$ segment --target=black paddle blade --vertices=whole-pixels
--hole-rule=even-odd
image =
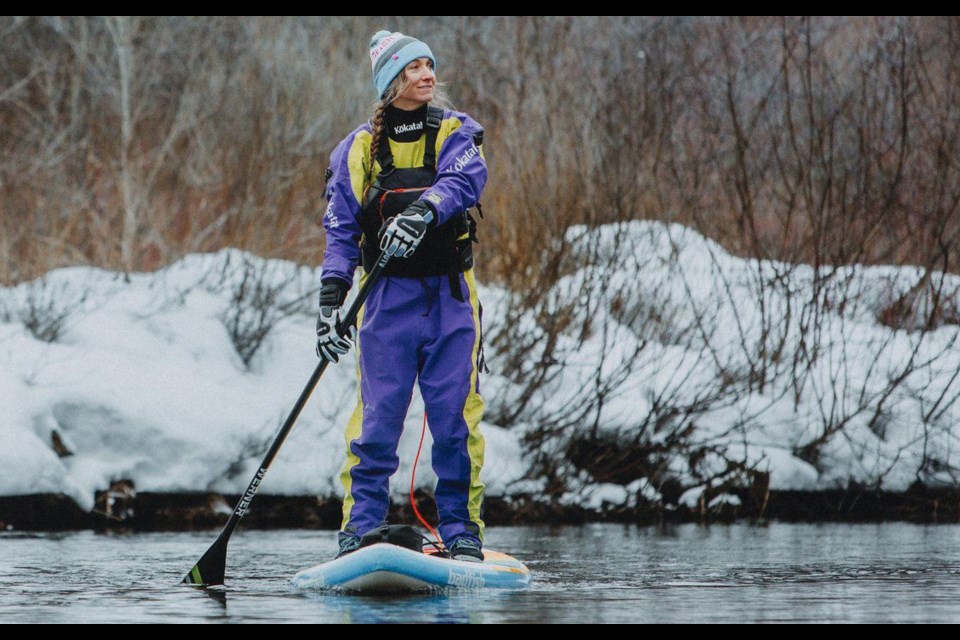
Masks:
[[[227,549],[227,542],[222,537],[218,539],[184,578],[181,583],[199,586],[212,586],[224,584]]]

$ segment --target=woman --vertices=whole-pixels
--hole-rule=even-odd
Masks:
[[[358,549],[360,537],[384,523],[389,505],[389,478],[398,468],[397,448],[416,379],[423,397],[433,438],[432,461],[438,479],[435,494],[439,518],[439,533],[452,558],[481,562],[484,525],[480,513],[484,487],[478,476],[483,463],[484,441],[478,429],[484,406],[479,391],[480,310],[474,277],[471,245],[473,224],[466,211],[477,204],[488,175],[481,148],[483,129],[466,114],[434,106],[445,102],[436,85],[435,58],[425,43],[397,32],[379,31],[369,43],[374,85],[379,99],[372,121],[359,126],[338,145],[331,156],[326,195],[329,203],[323,220],[328,242],[323,261],[317,352],[334,363],[356,343],[359,362],[359,400],[346,428],[347,460],[340,475],[345,491],[339,555]],[[368,272],[383,250],[393,256],[366,301],[358,321],[360,330],[341,338],[335,329],[358,263]]]

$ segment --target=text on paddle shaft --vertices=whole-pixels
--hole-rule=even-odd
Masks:
[[[267,470],[264,468],[259,469],[259,470],[249,486],[236,510],[236,515],[239,517],[243,517],[249,509],[249,506],[257,491],[261,482],[265,475]]]

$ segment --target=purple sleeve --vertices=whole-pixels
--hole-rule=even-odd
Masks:
[[[324,253],[321,276],[322,281],[336,279],[345,282],[348,288],[352,286],[354,273],[360,261],[361,253],[359,243],[362,231],[359,219],[361,207],[353,185],[362,183],[363,166],[357,166],[360,155],[354,147],[359,144],[356,139],[359,128],[340,143],[332,153],[330,167],[331,174],[326,185],[327,208],[323,216],[323,225],[326,231],[327,244]]]
[[[457,214],[477,204],[487,180],[487,164],[480,151],[483,137],[483,129],[477,122],[464,114],[453,114],[463,123],[444,140],[437,161],[438,173],[433,186],[425,192],[421,199],[430,202],[437,211],[437,224],[442,224]]]

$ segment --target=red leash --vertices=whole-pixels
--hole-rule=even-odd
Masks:
[[[417,508],[414,491],[416,472],[424,441],[427,425],[427,416],[425,411],[420,441],[411,474],[410,491],[410,502],[414,512],[419,521],[434,537],[441,549],[443,549],[443,543],[438,534],[423,517]]]

